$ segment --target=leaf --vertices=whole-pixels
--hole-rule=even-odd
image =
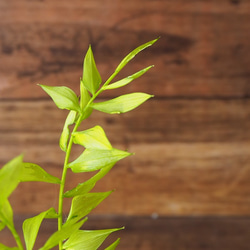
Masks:
[[[0,220],[2,223],[1,222],[1,226],[2,230],[7,224],[8,226],[13,228],[14,227],[13,218],[13,211],[11,206],[8,200],[6,199],[2,206],[0,208]]]
[[[73,141],[75,144],[79,144],[85,147],[85,148],[96,149],[112,149],[112,147],[108,139],[107,138],[105,133],[101,126],[96,126],[94,127],[84,131],[78,132],[73,133]]]
[[[76,173],[83,172],[88,172],[98,170],[110,164],[115,163],[120,160],[130,155],[131,155],[131,153],[124,151],[116,149],[107,150],[91,149],[85,149],[83,153],[74,161],[69,164],[68,166],[72,171]]]
[[[114,164],[114,163],[109,165],[108,166],[103,168],[99,170],[97,174],[96,174],[92,177],[86,181],[77,185],[77,187],[69,191],[65,192],[64,197],[68,197],[67,198],[76,196],[78,195],[82,195],[89,192],[92,188],[93,189],[97,181],[101,179],[113,168]]]
[[[124,228],[118,228],[114,229],[96,230],[79,230],[70,236],[68,240],[64,243],[63,248],[63,249],[72,250],[80,250],[84,249],[93,250],[99,249],[98,248],[110,234],[116,231],[123,229]]]
[[[77,96],[76,95],[70,88],[63,86],[54,86],[38,85],[41,86],[46,93],[51,97],[57,106],[58,108],[62,109],[73,110],[78,112],[82,112],[81,111]]]
[[[46,171],[36,164],[32,163],[23,163],[22,166],[23,167],[20,179],[21,182],[36,181],[51,183],[60,184],[60,179],[49,174]]]
[[[70,223],[67,224],[65,223],[60,231],[57,231],[51,235],[49,239],[48,239],[43,247],[38,250],[48,250],[58,245],[59,243],[60,242],[67,239],[71,235],[79,229],[84,223],[87,219],[87,218],[84,219],[74,224],[70,224]]]
[[[107,192],[95,193],[89,193],[82,195],[77,196],[72,199],[72,202],[69,214],[67,220],[65,224],[71,223],[75,223],[80,220],[85,216],[88,214],[106,198],[113,192],[111,191]]]
[[[80,94],[81,92],[80,101],[80,106],[82,111],[84,111],[84,113],[82,115],[81,120],[87,119],[91,114],[93,110],[94,109],[90,107],[86,107],[89,102],[91,98],[89,93],[85,87],[81,79],[80,84]]]
[[[35,243],[40,226],[44,218],[57,218],[58,216],[54,208],[50,208],[49,210],[43,212],[36,216],[25,220],[23,224],[23,228],[24,238],[27,250],[32,250]]]
[[[77,113],[75,111],[71,110],[68,115],[65,122],[62,133],[60,137],[59,145],[62,151],[66,152],[67,148],[67,145],[70,133],[69,126],[73,124],[74,124],[76,116]]]
[[[19,248],[17,247],[9,247],[1,243],[0,244],[0,250],[19,250]]]
[[[106,248],[103,250],[115,250],[119,243],[120,243],[120,239],[119,237],[116,241]]]
[[[111,114],[118,114],[127,112],[134,109],[153,96],[145,93],[133,93],[129,94],[126,94],[110,100],[104,102],[94,103],[92,105],[93,108],[100,111]]]
[[[140,52],[146,48],[154,44],[158,39],[157,37],[157,39],[150,41],[138,47],[128,54],[121,62],[117,67],[115,71],[118,72],[130,61]]]
[[[23,155],[19,155],[10,161],[1,168],[0,173],[0,209],[2,204],[4,204],[6,200],[14,190],[17,186],[19,183],[20,176],[22,171]]]
[[[83,74],[82,81],[87,90],[89,90],[92,95],[97,91],[99,87],[102,80],[100,75],[97,69],[92,51],[91,46],[89,46],[89,48],[86,54],[84,61],[83,70]]]
[[[128,84],[134,80],[138,78],[148,71],[149,69],[153,67],[153,66],[154,65],[150,66],[139,71],[132,75],[118,81],[112,84],[108,85],[104,87],[105,90],[110,89],[114,89],[122,87]]]

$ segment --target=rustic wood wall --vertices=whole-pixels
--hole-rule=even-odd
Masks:
[[[51,85],[66,85],[78,92],[83,57],[89,45],[93,48],[98,68],[103,78],[107,78],[126,54],[139,45],[160,36],[161,40],[141,54],[126,67],[120,77],[128,75],[151,64],[156,65],[145,76],[121,90],[103,93],[102,100],[132,91],[141,91],[154,94],[155,98],[132,112],[120,116],[106,115],[95,112],[83,129],[98,124],[103,126],[113,145],[136,153],[136,155],[120,162],[113,170],[95,189],[104,191],[116,188],[116,192],[93,212],[92,227],[98,227],[99,223],[105,227],[125,225],[127,229],[119,249],[193,249],[249,249],[250,205],[250,75],[250,0],[222,0],[218,1],[200,0],[187,1],[183,0],[125,0],[71,0],[51,1],[45,0],[0,0],[0,165],[21,153],[25,153],[25,160],[39,164],[52,174],[60,177],[63,153],[58,146],[58,141],[66,113],[57,109],[36,83]],[[22,219],[56,205],[57,188],[49,184],[25,183],[10,198],[17,214],[17,225],[21,225]],[[84,177],[71,174],[68,179],[70,186],[81,181]],[[8,233],[4,231],[0,239],[9,242]],[[47,230],[45,226],[41,233],[46,239]]]

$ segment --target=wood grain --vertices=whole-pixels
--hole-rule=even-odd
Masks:
[[[190,99],[182,100],[176,99],[162,100],[154,99],[132,112],[121,116],[106,115],[96,111],[83,127],[88,128],[98,124],[103,126],[110,140],[115,147],[135,152],[135,156],[121,162],[106,179],[97,186],[96,191],[118,189],[107,201],[94,212],[135,215],[156,213],[164,215],[184,215],[197,214],[204,215],[208,214],[249,215],[249,205],[250,200],[245,198],[249,193],[248,179],[250,174],[248,166],[250,149],[249,138],[249,99],[214,100]],[[0,122],[1,139],[0,143],[1,163],[3,164],[20,153],[25,153],[25,160],[37,163],[44,167],[53,174],[60,177],[64,153],[57,147],[62,125],[67,112],[57,110],[51,100],[1,101],[0,120],[9,122]],[[20,189],[16,191],[12,198],[18,213],[36,213],[51,206],[56,206],[57,189],[54,185],[29,183],[21,185]],[[71,175],[68,179],[68,187],[72,187],[83,180],[84,176]],[[76,158],[82,151],[81,147],[76,147],[71,159]],[[39,199],[34,193],[39,192]],[[22,197],[22,191],[27,195]],[[70,208],[68,203],[66,210]]]
[[[103,246],[104,247],[118,238],[121,237],[121,241],[118,248],[120,250],[153,250],[157,249],[192,250],[219,250],[223,249],[232,250],[249,250],[249,233],[250,219],[246,217],[239,218],[235,217],[207,217],[203,218],[199,217],[194,217],[190,218],[184,217],[177,218],[161,217],[157,219],[153,219],[149,217],[108,217],[104,218],[103,217],[90,217],[84,229],[97,229],[119,227],[124,225],[126,229],[110,235]],[[39,238],[36,245],[37,250],[46,240],[53,231],[56,230],[56,223],[48,220],[42,226]],[[9,245],[12,239],[6,230],[0,236],[0,241],[2,241]],[[18,228],[21,228],[23,217],[19,217],[17,220]]]
[[[245,250],[249,250],[250,180],[250,83],[250,0],[222,0],[218,1],[198,0],[189,1],[183,0],[129,0],[125,1],[95,0],[52,1],[42,0],[1,0],[0,8],[0,166],[21,153],[25,154],[24,160],[42,165],[51,174],[60,177],[64,154],[58,147],[58,141],[67,112],[58,110],[48,96],[36,84],[67,85],[79,94],[79,79],[82,73],[82,62],[88,46],[92,45],[97,65],[104,81],[109,77],[123,57],[138,45],[160,36],[159,41],[136,57],[115,80],[125,77],[151,64],[156,65],[146,75],[122,89],[104,92],[98,101],[135,91],[154,94],[155,98],[132,112],[120,116],[106,115],[96,111],[80,129],[85,129],[99,124],[104,128],[113,146],[136,154],[118,163],[106,178],[100,181],[92,191],[117,190],[92,212],[87,227],[93,229],[126,226],[125,230],[111,237],[111,241],[119,237],[123,238],[119,249],[140,250],[170,249],[177,250]],[[36,183],[22,183],[9,199],[16,213],[15,219],[19,232],[24,219],[52,207],[57,207],[58,186],[52,184]],[[56,228],[56,222],[47,220],[42,226],[37,249]],[[92,174],[76,175],[69,172],[66,189],[70,189]],[[5,229],[0,235],[0,242],[11,244],[12,240]],[[83,149],[75,146],[72,161]],[[70,200],[66,200],[64,211],[66,215],[70,205]]]
[[[250,91],[249,84],[250,53],[249,40],[249,1],[241,1],[237,4],[224,0],[219,3],[198,0],[188,5],[183,0],[172,3],[168,1],[127,1],[125,6],[120,0],[114,5],[111,1],[105,1],[106,5],[91,1],[75,1],[74,5],[66,1],[55,2],[31,1],[2,1],[0,28],[0,61],[0,98],[37,98],[45,94],[36,90],[36,82],[51,85],[68,85],[77,91],[82,69],[82,60],[89,44],[91,43],[95,54],[98,67],[104,80],[111,74],[122,58],[134,48],[142,43],[161,36],[159,42],[140,56],[124,70],[120,77],[129,75],[142,68],[152,64],[156,66],[147,76],[128,86],[127,91],[137,91],[142,89],[147,92],[163,97],[167,96],[236,97],[249,96]],[[117,95],[117,90],[104,93],[108,96]]]

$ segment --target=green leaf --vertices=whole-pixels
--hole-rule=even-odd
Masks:
[[[38,250],[48,250],[58,245],[59,243],[60,242],[67,239],[82,226],[87,219],[87,218],[84,219],[74,224],[69,223],[65,223],[60,231],[57,231],[51,235],[49,239],[48,239],[43,247]]]
[[[97,174],[96,174],[92,177],[86,181],[77,185],[78,186],[69,191],[65,192],[64,197],[68,197],[66,198],[73,197],[78,195],[82,195],[87,193],[92,189],[93,189],[97,181],[98,181],[101,179],[113,168],[114,164],[115,163],[108,165],[109,166],[103,168],[99,170]]]
[[[70,88],[63,86],[55,86],[38,85],[41,86],[46,93],[51,97],[57,106],[58,108],[62,109],[73,110],[78,112],[82,112],[81,111],[77,96],[76,95]]]
[[[71,110],[68,115],[65,122],[62,133],[60,137],[59,145],[62,151],[66,152],[67,148],[67,145],[70,133],[69,126],[73,124],[74,124],[76,118],[76,114],[77,114],[75,111]]]
[[[116,231],[123,229],[124,228],[118,228],[114,229],[96,230],[79,230],[70,236],[68,240],[64,243],[63,248],[63,249],[72,250],[80,250],[84,249],[93,250],[99,249],[98,248],[110,234]]]
[[[83,74],[82,81],[87,90],[89,90],[91,94],[94,94],[98,89],[102,80],[100,75],[97,69],[92,51],[91,46],[89,46],[89,48],[86,54],[84,61],[83,70]]]
[[[6,199],[5,201],[0,208],[0,220],[2,223],[1,222],[1,226],[2,230],[7,224],[8,226],[9,227],[14,228],[13,217],[13,211],[11,206],[8,200]]]
[[[108,85],[104,87],[105,90],[110,89],[114,89],[122,87],[128,84],[134,80],[138,78],[148,71],[149,69],[153,67],[153,66],[154,65],[150,66],[139,71],[132,75],[118,81],[112,84]]]
[[[145,93],[133,93],[129,94],[126,94],[110,100],[104,102],[94,103],[92,105],[93,108],[100,111],[111,114],[118,114],[127,112],[134,109],[153,96]]]
[[[21,176],[20,177],[20,181],[23,182],[34,181],[51,183],[60,184],[60,179],[49,174],[46,171],[36,164],[32,163],[23,163],[22,166],[23,167]]]
[[[121,62],[117,67],[115,71],[118,72],[130,61],[140,52],[146,48],[154,44],[158,39],[156,39],[151,41],[150,41],[138,47],[128,54]]]
[[[25,220],[23,224],[23,228],[24,238],[27,250],[32,250],[35,243],[40,226],[44,218],[57,218],[58,216],[54,208],[50,208],[49,210],[43,212],[36,216]]]
[[[108,139],[107,138],[105,133],[101,126],[96,126],[94,127],[84,131],[78,132],[73,133],[73,141],[75,144],[79,144],[85,147],[85,148],[94,149],[112,149],[112,147]]]
[[[19,248],[17,247],[9,247],[1,243],[0,244],[0,250],[19,250]]]
[[[75,223],[80,220],[85,216],[88,214],[106,198],[113,192],[111,191],[107,192],[95,193],[89,193],[82,195],[77,196],[72,199],[72,202],[69,214],[67,220],[65,224],[71,223],[69,224]]]
[[[119,237],[116,241],[106,248],[103,250],[115,250],[119,243],[120,243],[120,239]]]
[[[132,154],[125,151],[124,151],[116,149],[107,150],[91,149],[85,149],[83,153],[74,161],[69,164],[68,167],[72,169],[72,171],[76,173],[83,172],[88,172],[98,170],[109,165],[110,164],[115,163],[120,160]]]
[[[94,109],[88,106],[86,109],[86,107],[89,102],[91,98],[89,93],[85,87],[81,79],[80,84],[80,94],[81,92],[80,101],[80,106],[82,111],[84,111],[84,113],[82,115],[81,120],[87,119],[91,114],[93,110]]]
[[[5,203],[7,199],[17,186],[19,183],[20,176],[22,171],[23,158],[23,154],[19,156],[14,158],[1,168],[0,173],[0,207],[1,209],[1,205]]]

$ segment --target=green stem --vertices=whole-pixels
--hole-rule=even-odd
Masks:
[[[79,126],[81,121],[80,117],[79,117],[71,134],[66,152],[63,169],[61,181],[59,194],[58,211],[58,216],[59,214],[58,221],[58,230],[59,232],[62,228],[63,222],[63,197],[65,185],[67,172],[67,166],[69,162],[69,158],[70,156],[73,143],[73,140],[72,133],[76,132]],[[63,249],[62,248],[62,242],[59,242],[59,250]]]
[[[109,78],[103,85],[92,97],[87,104],[79,117],[71,134],[67,148],[64,163],[61,181],[59,194],[58,211],[58,216],[59,214],[58,221],[58,230],[59,232],[62,228],[63,222],[63,197],[66,179],[67,171],[67,166],[69,162],[69,158],[70,156],[73,143],[73,139],[72,134],[77,131],[77,130],[80,125],[82,120],[82,116],[84,113],[95,99],[99,94],[105,90],[105,86],[109,84],[117,74],[119,72],[114,72]],[[62,242],[59,242],[59,250],[62,250]]]
[[[21,240],[15,228],[11,225],[6,224],[8,225],[7,226],[11,232],[17,244],[18,248],[18,249],[23,250],[24,250]]]

